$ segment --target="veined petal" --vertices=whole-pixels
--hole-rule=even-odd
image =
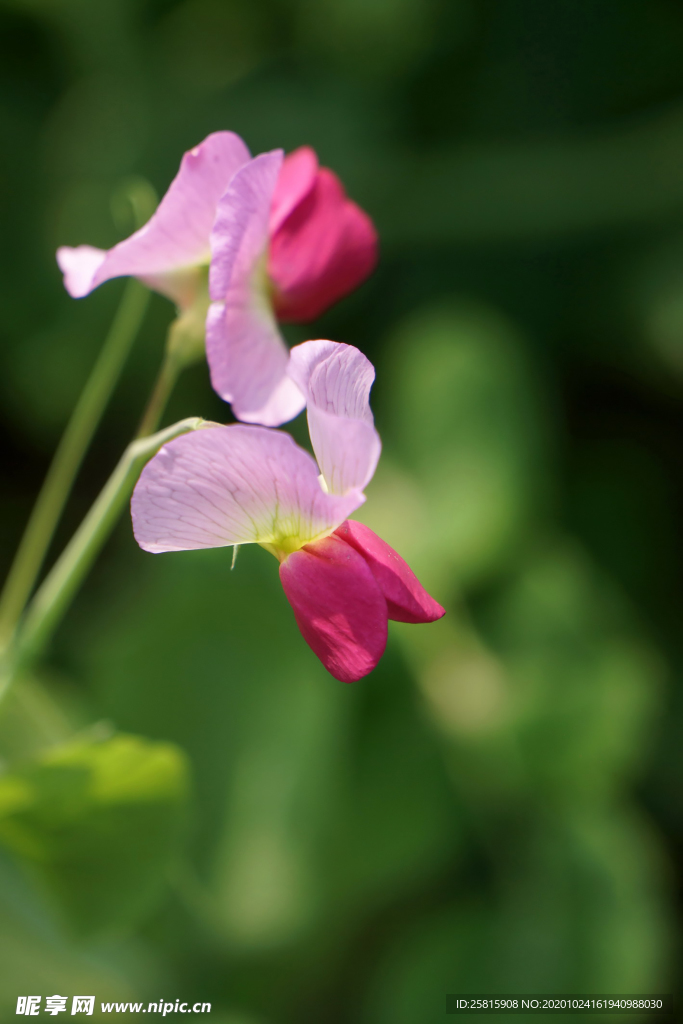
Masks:
[[[290,375],[317,408],[341,417],[363,420],[373,426],[374,422],[369,403],[370,391],[375,378],[375,371],[373,365],[362,352],[353,346],[328,340],[306,341],[291,350]]]
[[[234,284],[235,278],[249,277],[263,258],[268,246],[269,234],[268,223],[273,194],[283,160],[283,150],[274,150],[253,158],[234,177],[218,202],[211,234],[210,296],[215,301],[225,300],[228,291]]]
[[[80,297],[110,278],[127,275],[155,279],[160,275],[208,262],[210,254],[210,234],[220,196],[224,193],[236,171],[250,159],[250,153],[241,139],[235,133],[224,131],[211,134],[199,145],[184,155],[178,172],[156,211],[147,224],[104,254],[104,258],[97,265],[92,247],[82,246],[75,249],[63,246],[57,255],[60,268],[65,271],[65,286],[74,297]]]
[[[214,301],[207,319],[207,355],[213,387],[224,400],[232,403],[235,416],[246,421],[275,426],[295,416],[304,406],[305,398],[287,377],[289,353],[280,335],[271,305],[265,267],[269,236],[268,224],[272,198],[282,163],[281,150],[258,156],[241,169],[220,201],[212,234],[212,259],[210,271],[210,294]]]
[[[336,494],[343,494],[352,489],[363,489],[374,474],[381,450],[381,444],[369,405],[369,395],[375,375],[373,366],[359,350],[352,346],[324,340],[305,342],[291,350],[289,374],[306,397],[309,429],[314,452],[329,491]]]
[[[379,587],[364,558],[337,536],[332,535],[315,542],[290,555],[280,566],[280,576],[284,590],[304,639],[332,675],[344,682],[356,681],[366,675],[374,668],[384,652],[387,638],[387,605]]]
[[[384,541],[365,525],[353,520],[347,520],[334,533],[362,555],[372,572],[386,600],[389,618],[395,621],[414,623],[424,623],[436,621],[445,614],[445,609],[428,594],[406,562]]]
[[[237,424],[209,428],[176,438],[162,448],[145,467],[136,486],[131,503],[134,535],[142,548],[153,553],[252,543],[266,544],[282,556],[336,527],[365,500],[359,492],[342,497],[326,494],[321,488],[314,460],[288,434],[259,427]]]

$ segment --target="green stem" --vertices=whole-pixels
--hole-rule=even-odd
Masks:
[[[163,359],[161,366],[152,391],[138,428],[136,438],[148,437],[153,431],[157,429],[167,403],[183,366],[181,361],[175,352],[167,347]]]
[[[78,470],[119,376],[147,309],[149,290],[132,278],[127,284],[116,315],[102,349],[60,442],[22,538],[0,599],[0,647],[9,640],[35,583]]]
[[[193,417],[181,421],[149,437],[135,440],[128,446],[110,478],[71,540],[39,588],[30,604],[13,644],[7,655],[0,679],[0,702],[4,698],[16,676],[27,669],[44,648],[64,615],[78,588],[110,533],[133,488],[142,467],[163,444],[179,435],[200,428],[204,422],[201,418]]]
[[[151,394],[138,429],[136,437],[145,437],[157,429],[167,403],[179,376],[183,369],[205,356],[205,324],[209,301],[206,269],[197,268],[196,295],[193,302],[187,307],[178,312],[178,316],[171,323],[168,329],[163,360]]]

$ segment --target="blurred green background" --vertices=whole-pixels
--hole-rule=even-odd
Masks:
[[[231,574],[229,550],[152,557],[138,549],[124,520],[103,554],[34,680],[19,688],[0,724],[0,1014],[12,1020],[18,994],[94,994],[103,999],[210,1001],[218,1024],[431,1024],[444,1018],[446,992],[648,992],[677,990],[683,856],[683,5],[677,0],[60,0],[0,0],[0,241],[1,557],[6,568],[54,449],[116,308],[123,282],[112,282],[78,303],[66,295],[53,257],[58,244],[110,245],[131,230],[115,198],[130,175],[145,175],[163,195],[184,151],[218,128],[238,131],[253,151],[311,144],[377,222],[382,244],[381,266],[369,282],[311,327],[291,329],[290,341],[324,336],[360,346],[378,366],[373,403],[385,453],[360,516],[403,554],[449,613],[433,627],[392,626],[387,654],[371,677],[347,687],[328,677],[297,632],[270,554],[243,548]],[[52,555],[76,527],[132,433],[160,358],[172,307],[155,295],[139,341],[77,484]],[[166,415],[228,418],[201,365],[185,374]]]

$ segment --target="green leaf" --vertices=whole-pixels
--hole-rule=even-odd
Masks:
[[[81,740],[59,748],[0,779],[0,843],[20,859],[37,878],[69,920],[80,932],[129,926],[150,908],[162,889],[166,870],[181,838],[188,787],[187,762],[182,752],[172,744],[154,743],[130,735],[118,735],[105,741]]]

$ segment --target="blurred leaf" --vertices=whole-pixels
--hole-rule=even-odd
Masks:
[[[646,639],[619,592],[591,564],[585,553],[569,542],[540,551],[521,574],[489,604],[482,616],[484,633],[510,674],[516,707],[512,726],[530,774],[537,784],[591,802],[612,792],[639,769],[645,756],[650,725],[660,706],[665,669],[661,656]]]
[[[626,813],[611,809],[561,822],[549,814],[501,837],[490,849],[493,873],[474,880],[465,879],[457,900],[406,928],[390,942],[361,1018],[368,1024],[412,1024],[416,1021],[436,1021],[442,1018],[446,993],[470,992],[499,993],[634,992],[665,991],[669,983],[664,967],[670,957],[671,927],[667,904],[669,889],[662,881],[661,862],[646,823]],[[516,1020],[535,1019],[522,1013]]]
[[[41,755],[46,748],[67,743],[73,736],[76,728],[86,728],[90,717],[79,699],[81,694],[71,681],[58,673],[46,669],[21,678],[21,682],[10,690],[3,703],[3,712],[0,718],[0,755],[3,763],[23,762]]]
[[[78,929],[89,931],[129,926],[149,910],[164,886],[164,872],[176,852],[183,820],[188,786],[186,761],[179,749],[169,744],[152,743],[132,736],[120,735],[102,742],[77,741],[46,754],[39,760],[0,778],[0,842],[27,863]]]
[[[474,623],[452,611],[431,635],[404,625],[395,630],[413,665],[432,717],[444,737],[454,785],[477,817],[509,813],[514,806],[523,815],[538,800],[552,799],[558,806],[594,805],[613,798],[640,769],[647,755],[651,725],[661,706],[666,666],[657,649],[647,640],[627,603],[574,543],[563,541],[539,548],[507,583],[476,602]]]
[[[335,919],[357,922],[428,884],[427,879],[441,872],[462,856],[464,843],[463,827],[429,723],[424,719],[411,677],[399,660],[397,647],[392,643],[366,689],[357,694],[357,705],[347,740],[349,755],[344,789],[340,791],[332,847],[328,855],[328,873],[334,885]]]
[[[76,993],[97,994],[95,1019],[99,1019],[99,1000],[129,1001],[140,995],[139,976],[146,975],[149,982],[157,981],[155,963],[138,943],[127,949],[105,947],[84,949],[64,936],[16,868],[2,851],[0,855],[0,1014],[7,1020],[15,1018],[18,995],[32,993],[72,995]]]

